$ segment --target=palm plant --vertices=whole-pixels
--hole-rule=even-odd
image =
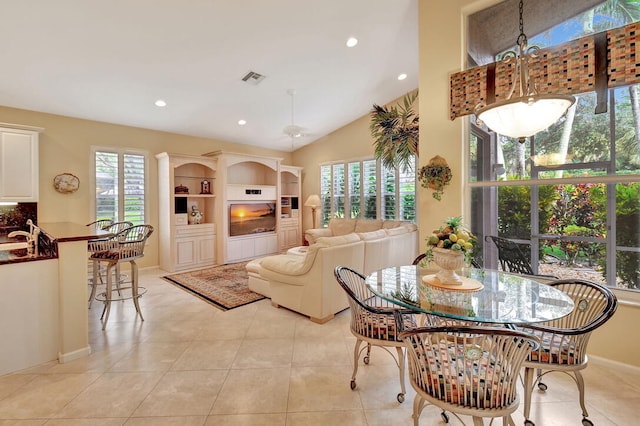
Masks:
[[[406,94],[401,105],[388,107],[374,104],[371,113],[370,131],[373,138],[374,152],[376,159],[381,160],[384,167],[391,169],[399,167],[405,172],[413,170],[415,159],[418,155],[419,127],[419,118],[412,107],[418,96],[418,89],[416,91]]]

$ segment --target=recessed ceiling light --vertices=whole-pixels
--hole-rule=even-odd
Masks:
[[[349,47],[353,47],[357,45],[358,43],[358,39],[354,37],[351,37],[347,40],[346,45]]]
[[[243,126],[247,123],[246,120],[242,119],[241,119],[238,121],[238,125]]]
[[[167,105],[166,101],[162,100],[163,99],[159,99],[155,101],[155,105],[158,107],[165,107]]]
[[[407,74],[403,73],[399,75],[398,75],[397,79],[401,81],[407,78]]]

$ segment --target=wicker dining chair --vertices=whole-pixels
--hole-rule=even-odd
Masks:
[[[541,391],[545,391],[548,386],[541,381],[544,375],[551,372],[564,372],[573,378],[579,390],[579,400],[582,411],[582,425],[592,426],[585,404],[585,388],[581,370],[587,367],[588,359],[586,350],[592,332],[610,319],[617,309],[617,300],[615,295],[608,287],[589,281],[576,279],[555,280],[547,284],[566,292],[574,301],[574,310],[568,316],[548,322],[519,327],[519,330],[533,334],[541,340],[540,347],[530,353],[524,364],[524,384],[525,398],[524,407],[525,425],[533,426],[534,422],[530,420],[531,400],[533,390],[536,384]]]
[[[113,223],[113,219],[98,219],[98,220],[91,222],[86,225],[88,227],[93,227],[98,230],[103,230],[109,226]]]
[[[428,402],[442,410],[441,415],[445,424],[449,422],[448,411],[462,421],[458,415],[471,415],[475,426],[483,425],[483,417],[501,417],[504,425],[515,425],[511,415],[519,406],[519,398],[516,389],[522,363],[529,353],[538,346],[537,339],[526,333],[505,328],[485,327],[448,327],[423,327],[401,332],[400,336],[406,345],[410,382],[416,393],[413,405],[413,414],[414,426],[418,426],[420,415]]]
[[[335,268],[335,277],[348,296],[351,317],[350,328],[352,333],[356,338],[354,350],[354,368],[350,384],[351,389],[355,390],[357,386],[356,379],[360,355],[366,348],[366,353],[363,359],[364,364],[370,364],[372,346],[380,347],[390,354],[398,366],[401,392],[397,394],[397,402],[404,402],[406,392],[405,381],[405,358],[404,345],[399,336],[400,329],[416,328],[416,319],[412,311],[393,304],[375,296],[367,287],[364,275],[346,266],[339,266]],[[388,348],[395,348],[396,354],[395,356]],[[362,343],[367,344],[361,348]]]
[[[498,259],[502,270],[506,272],[543,277],[551,279],[557,279],[558,277],[554,276],[534,273],[530,260],[526,254],[522,251],[520,244],[508,239],[492,235],[487,235],[484,240],[488,241],[491,240],[497,248],[498,254]]]
[[[105,240],[95,241],[92,247],[91,260],[106,266],[106,288],[104,292],[96,295],[96,299],[104,302],[104,308],[101,317],[103,324],[102,329],[104,330],[110,314],[111,302],[116,300],[133,299],[137,315],[144,321],[138,299],[144,293],[144,288],[138,286],[138,270],[136,259],[143,257],[146,241],[155,229],[150,225],[137,225],[125,229]],[[130,262],[130,287],[120,287],[120,275],[114,269],[124,262]],[[116,272],[116,289],[113,288],[113,272]],[[114,299],[113,293],[117,291],[119,295]]]

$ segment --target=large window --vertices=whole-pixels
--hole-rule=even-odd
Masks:
[[[605,283],[612,287],[640,290],[640,141],[637,137],[640,120],[632,110],[638,87],[623,87],[610,90],[608,113],[594,114],[595,94],[578,94],[576,106],[559,122],[521,144],[516,140],[497,135],[490,136],[474,127],[469,143],[472,204],[483,209],[474,209],[472,223],[480,235],[498,235],[519,242],[523,250],[530,258],[534,272],[565,278],[576,277]],[[495,249],[485,242],[482,258],[486,267],[497,267]]]
[[[385,169],[374,158],[360,161],[342,162],[322,165],[320,170],[321,182],[320,192],[322,200],[322,225],[326,226],[332,217],[340,217],[415,221],[415,169],[407,171]]]
[[[596,97],[594,93],[575,94],[576,102],[558,122],[521,144],[516,140],[491,133],[472,125],[469,141],[468,162],[471,192],[471,224],[483,243],[478,260],[486,267],[498,268],[498,250],[481,237],[488,235],[497,235],[511,239],[521,244],[522,251],[529,257],[534,272],[565,278],[581,278],[604,283],[612,287],[640,290],[640,98],[638,85],[609,89],[607,113],[595,114]],[[637,1],[608,0],[530,39],[530,44],[543,48],[640,20],[640,7]]]
[[[139,152],[123,151],[107,149],[94,149],[95,200],[95,219],[111,219],[115,221],[129,221],[135,224],[146,224],[145,209],[146,163],[146,154]]]

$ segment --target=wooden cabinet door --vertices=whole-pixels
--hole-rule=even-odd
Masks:
[[[38,181],[39,177],[38,168],[38,133],[29,131],[6,129],[1,129],[0,134],[0,200],[22,202],[38,202]]]

